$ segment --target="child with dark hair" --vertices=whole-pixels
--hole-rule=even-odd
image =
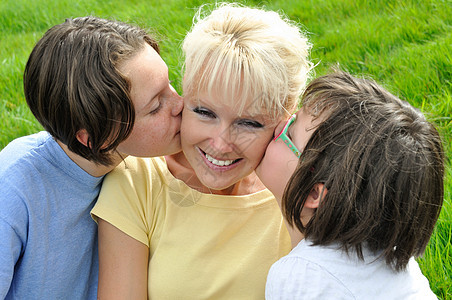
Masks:
[[[291,235],[293,250],[274,264],[270,270],[266,286],[266,299],[436,299],[414,258],[423,254],[438,218],[443,201],[444,154],[440,137],[434,126],[418,111],[370,80],[356,78],[344,72],[337,72],[314,80],[304,93],[302,109],[287,122],[277,127],[275,140],[270,143],[263,159],[256,171],[262,181],[272,192],[278,200]]]
[[[180,131],[182,100],[169,83],[167,66],[160,57],[157,42],[143,29],[120,22],[91,17],[82,17],[68,20],[49,29],[33,48],[24,71],[24,92],[28,106],[45,131],[16,139],[6,146],[0,153],[0,299],[97,299],[98,268],[97,227],[89,213],[97,199],[104,175],[113,169],[128,155],[155,156],[180,152]]]

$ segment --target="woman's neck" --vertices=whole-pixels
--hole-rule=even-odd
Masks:
[[[190,165],[183,152],[180,152],[169,156],[165,156],[169,170],[175,178],[181,180],[191,188],[203,193],[223,195],[248,195],[265,189],[265,187],[254,172],[230,186],[220,190],[213,190],[203,184],[198,178],[192,167]]]

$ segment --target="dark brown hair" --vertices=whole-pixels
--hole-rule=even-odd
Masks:
[[[82,17],[68,20],[49,29],[37,43],[30,55],[24,71],[24,90],[27,103],[34,115],[44,128],[56,139],[66,144],[71,151],[97,163],[107,165],[111,163],[111,153],[130,133],[134,125],[135,111],[129,93],[131,88],[128,79],[118,71],[118,66],[130,59],[145,47],[146,42],[159,52],[158,43],[142,29],[125,23],[93,17]],[[76,133],[84,128],[89,134],[88,147],[83,145],[76,139]]]
[[[404,270],[411,256],[419,256],[424,252],[438,218],[443,200],[444,155],[440,137],[434,126],[425,119],[424,115],[406,102],[402,101],[371,80],[356,78],[344,72],[337,72],[315,79],[307,88],[303,97],[303,109],[322,120],[313,133],[300,158],[298,166],[287,187],[282,200],[283,211],[289,223],[295,226],[316,245],[340,244],[342,249],[348,252],[353,249],[361,259],[363,246],[380,254],[394,271]],[[305,200],[316,183],[324,183],[328,192],[321,198],[319,206],[310,221],[304,226],[300,219]]]

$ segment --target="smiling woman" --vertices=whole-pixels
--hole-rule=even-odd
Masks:
[[[182,144],[184,153],[172,160],[168,160],[170,169],[176,177],[178,169],[192,168],[196,176],[191,176],[192,180],[188,184],[200,191],[218,194],[228,194],[243,195],[261,190],[262,186],[257,184],[253,187],[243,184],[235,184],[251,174],[263,156],[266,146],[272,137],[275,122],[265,115],[240,114],[238,106],[230,106],[227,101],[218,96],[212,98],[200,93],[200,99],[193,100],[185,98],[184,116],[181,131],[183,138]],[[183,163],[184,168],[178,167],[183,154],[189,164]],[[250,183],[258,182],[253,179]]]
[[[263,185],[254,172],[263,155],[278,122],[294,112],[312,66],[308,59],[310,45],[300,29],[274,12],[226,4],[220,6],[204,19],[199,12],[194,25],[184,41],[183,49],[185,54],[184,107],[181,128],[182,152],[163,158],[143,159],[129,157],[105,180],[100,197],[92,213],[99,221],[100,259],[99,296],[111,299],[121,298],[180,299],[263,299],[266,276],[271,264],[290,250],[290,240],[277,204],[273,196]]]

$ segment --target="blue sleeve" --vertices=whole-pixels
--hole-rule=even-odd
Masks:
[[[283,257],[272,266],[268,274],[265,293],[265,298],[268,300],[285,299],[307,299],[354,299],[354,297],[346,287],[326,270],[316,264],[297,257]]]
[[[20,189],[10,181],[16,182],[17,178],[1,178],[0,183],[0,270],[0,299],[4,299],[10,288],[14,273],[16,263],[20,259],[27,240],[28,226],[28,215],[27,208],[20,196]]]
[[[9,223],[4,220],[5,219],[0,218],[0,237],[1,235],[0,244],[0,299],[4,299],[10,288],[11,283],[13,278],[15,265],[19,258],[21,254],[22,242],[19,236]]]

